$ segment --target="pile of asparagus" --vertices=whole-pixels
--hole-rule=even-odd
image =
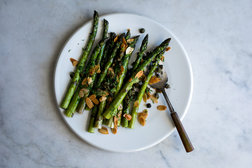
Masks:
[[[61,106],[61,108],[65,109],[65,115],[68,117],[73,117],[75,111],[81,113],[86,109],[90,110],[90,117],[89,121],[88,132],[93,133],[96,127],[101,133],[108,134],[108,130],[101,125],[106,125],[111,128],[114,135],[117,131],[118,126],[133,128],[136,120],[138,109],[150,79],[157,67],[159,62],[168,46],[171,39],[169,38],[165,40],[151,52],[145,53],[147,48],[148,39],[148,35],[145,36],[143,40],[136,59],[132,65],[132,69],[129,69],[129,61],[137,43],[139,36],[131,36],[130,30],[128,29],[126,34],[124,33],[117,35],[114,33],[108,33],[109,24],[107,20],[103,19],[103,35],[101,40],[91,53],[91,49],[94,43],[98,28],[99,17],[97,12],[94,10],[92,31],[89,36],[86,46],[78,63],[69,87],[63,100]],[[132,108],[130,106],[134,104]],[[88,61],[89,54],[90,56]]]

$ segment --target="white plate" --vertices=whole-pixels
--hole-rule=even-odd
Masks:
[[[165,59],[164,68],[168,75],[171,88],[167,90],[167,94],[168,94],[174,107],[181,119],[183,119],[188,109],[191,100],[193,83],[191,66],[187,55],[182,45],[172,33],[166,28],[160,24],[148,18],[142,16],[131,14],[116,14],[111,14],[100,17],[99,28],[96,43],[101,38],[102,28],[102,21],[105,17],[109,22],[109,31],[119,33],[126,32],[127,28],[130,28],[132,35],[140,34],[141,35],[137,44],[136,51],[133,53],[134,57],[144,36],[147,32],[149,35],[148,51],[161,43],[166,38],[171,37],[171,50],[165,53]],[[100,134],[97,130],[92,134],[87,132],[86,130],[90,112],[86,111],[81,115],[76,113],[73,118],[68,118],[64,116],[63,110],[59,108],[61,114],[70,128],[82,139],[92,145],[105,150],[120,152],[128,152],[144,150],[157,144],[166,138],[173,132],[175,128],[168,114],[168,111],[158,111],[156,108],[157,105],[152,105],[152,108],[148,110],[150,112],[145,126],[143,128],[137,121],[134,129],[129,129],[120,127],[117,134],[115,135],[111,133],[107,135]],[[69,73],[74,70],[74,69],[69,59],[72,57],[76,59],[79,59],[82,49],[86,42],[92,25],[92,21],[89,21],[74,33],[64,47],[59,57],[55,73],[55,92],[58,106],[62,100],[70,80]],[[162,94],[160,96],[158,104],[165,104]],[[141,34],[138,31],[139,28],[145,28],[145,33]],[[143,101],[140,106],[140,111],[144,109]]]

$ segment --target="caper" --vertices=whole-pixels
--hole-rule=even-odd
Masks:
[[[149,103],[147,103],[146,106],[147,108],[151,108],[151,104]]]

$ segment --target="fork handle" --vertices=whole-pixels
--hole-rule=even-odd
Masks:
[[[181,139],[183,144],[186,151],[186,152],[190,152],[194,150],[194,148],[184,128],[177,113],[175,112],[171,112],[171,116],[174,123]]]
[[[162,89],[162,92],[167,103],[170,111],[171,112],[171,116],[175,126],[178,132],[183,144],[186,151],[186,152],[190,152],[194,150],[194,148],[186,132],[178,115],[175,111],[166,93],[164,89]]]

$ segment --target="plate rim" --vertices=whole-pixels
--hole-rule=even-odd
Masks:
[[[93,19],[90,19],[76,29],[66,40],[62,46],[61,50],[60,51],[56,60],[56,65],[54,69],[53,78],[54,96],[57,107],[57,110],[60,114],[67,126],[76,136],[86,143],[92,146],[102,150],[111,152],[124,153],[135,152],[145,150],[154,146],[158,144],[164,140],[172,134],[175,130],[175,125],[171,130],[171,131],[167,133],[164,137],[146,146],[132,150],[126,150],[120,151],[111,149],[103,148],[93,143],[88,141],[79,135],[68,123],[65,118],[63,113],[61,111],[57,101],[56,92],[56,74],[59,61],[61,55],[68,42],[70,41],[75,34],[79,32],[81,28],[92,22]],[[145,19],[156,24],[164,29],[169,32],[176,41],[181,48],[183,53],[184,53],[189,70],[190,87],[190,91],[187,103],[184,112],[180,118],[182,122],[188,112],[188,110],[190,106],[192,100],[194,84],[192,67],[191,64],[188,54],[181,42],[173,32],[162,24],[147,16],[142,15],[133,13],[121,12],[113,12],[115,13],[110,13],[102,15],[99,16],[99,19],[105,18],[109,16],[118,15],[126,15],[137,16]]]

